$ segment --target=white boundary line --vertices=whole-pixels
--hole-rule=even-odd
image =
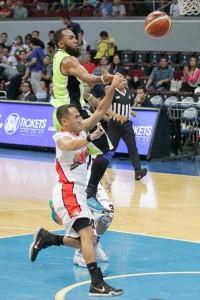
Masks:
[[[182,275],[186,274],[193,275],[200,274],[200,271],[183,271],[179,272],[160,272],[144,273],[128,274],[106,277],[106,280],[121,278],[128,277],[138,277],[147,276],[166,275]],[[68,286],[62,289],[55,294],[55,300],[66,300],[66,294],[72,290],[83,285],[87,284],[91,282],[92,281],[88,280],[86,281],[85,281]]]

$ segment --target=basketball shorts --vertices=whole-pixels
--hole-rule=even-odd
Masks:
[[[68,186],[67,184],[57,183],[54,187],[52,200],[54,207],[55,211],[59,217],[62,221],[62,223],[66,231],[66,236],[69,236],[74,238],[78,238],[80,236],[79,235],[72,227],[75,221],[79,218],[86,218],[91,219],[93,224],[94,222],[94,217],[90,210],[88,209],[86,200],[85,195],[86,194],[82,192],[74,194],[70,191],[68,191]],[[94,229],[94,233],[96,236],[96,233]]]

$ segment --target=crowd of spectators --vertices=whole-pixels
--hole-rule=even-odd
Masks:
[[[72,17],[86,16],[91,17],[93,16],[98,17],[115,17],[134,16],[147,15],[155,9],[159,9],[164,6],[164,10],[168,13],[173,17],[176,17],[180,15],[178,0],[173,0],[173,2],[170,6],[169,0],[157,0],[154,4],[151,0],[147,1],[142,0],[138,1],[128,0],[73,0],[66,1],[62,0],[5,0],[0,2],[0,18],[5,18],[24,19],[30,17],[63,17],[66,13],[68,11]]]
[[[0,37],[0,90],[7,90],[7,98],[12,100],[35,101],[48,101],[53,97],[51,85],[52,79],[53,57],[56,52],[56,48],[54,42],[54,31],[50,30],[46,41],[40,40],[40,31],[34,30],[23,37],[18,34],[10,45],[7,33],[3,32]],[[81,54],[79,58],[83,67],[87,69],[89,73],[100,76],[103,75],[105,69],[110,63],[110,68],[109,72],[112,74],[119,72],[129,79],[129,87],[134,89],[141,85],[140,77],[134,76],[134,71],[140,71],[137,69],[147,69],[146,78],[143,85],[147,91],[154,91],[159,92],[166,91],[170,91],[171,81],[176,78],[171,55],[165,56],[161,55],[158,59],[154,54],[147,65],[142,53],[138,55],[136,60],[131,59],[130,53],[124,54],[117,51],[117,46],[114,37],[110,36],[106,30],[99,33],[99,39],[96,43],[95,49],[91,49],[84,37],[84,33],[79,24],[71,20],[68,14],[62,18],[64,26],[72,31],[75,35],[81,50]],[[200,71],[198,67],[199,62],[195,56],[185,59],[183,55],[184,60],[179,66],[181,74],[181,90],[193,93],[200,83]],[[100,84],[92,87],[93,94],[98,98],[104,97],[104,85]],[[60,3],[54,1],[51,8],[55,8]],[[103,6],[108,2],[104,0]],[[114,3],[120,2],[118,0]]]

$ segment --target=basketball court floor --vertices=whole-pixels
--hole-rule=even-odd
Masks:
[[[200,300],[200,218],[200,157],[197,156],[194,163],[190,160],[177,160],[161,162],[152,162],[142,161],[142,165],[148,168],[148,175],[139,182],[134,182],[134,172],[127,158],[114,158],[108,171],[113,183],[110,196],[115,206],[115,217],[109,231],[101,238],[101,244],[109,256],[109,262],[100,264],[107,282],[112,285],[124,289],[124,294],[118,298],[124,300]],[[40,226],[58,233],[64,233],[61,227],[52,221],[48,204],[56,178],[53,153],[16,150],[0,149],[0,174],[1,178],[0,199],[0,299],[5,300],[54,300],[83,300],[100,298],[88,296],[89,284],[88,270],[74,265],[72,261],[74,250],[66,247],[52,247],[42,250],[34,264],[28,260],[28,250],[36,227]]]

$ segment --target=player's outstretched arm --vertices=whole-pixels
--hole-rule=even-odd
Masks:
[[[98,123],[109,108],[112,101],[115,88],[117,88],[120,84],[124,83],[125,80],[122,74],[116,73],[113,78],[112,84],[111,84],[110,88],[105,96],[100,102],[97,108],[94,113],[88,119],[84,120],[82,124],[83,126],[83,130],[88,131],[92,128]]]
[[[91,84],[98,84],[105,83],[109,83],[112,81],[113,77],[113,75],[109,74],[108,69],[109,71],[109,67],[105,70],[104,75],[100,76],[92,75],[94,74],[89,74],[87,70],[81,65],[77,58],[70,56],[71,57],[67,57],[62,61],[61,68],[61,72],[66,76],[72,75],[78,78],[84,82]]]

